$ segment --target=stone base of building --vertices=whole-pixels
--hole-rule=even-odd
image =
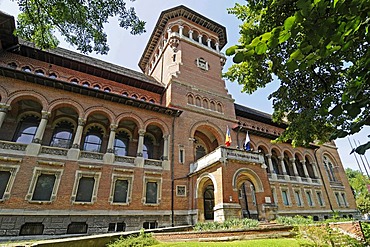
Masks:
[[[220,222],[224,222],[225,220],[232,219],[241,219],[242,217],[242,210],[240,204],[236,203],[223,203],[216,205],[214,208],[214,221]]]
[[[38,216],[20,215],[14,216],[8,215],[0,216],[0,236],[6,237],[7,236],[32,235],[48,235],[79,234],[86,234],[90,235],[95,234],[99,234],[118,231],[128,231],[139,230],[143,228],[158,228],[169,227],[172,225],[171,214],[155,215],[119,215],[111,216],[101,214],[103,215],[36,215]],[[183,214],[184,215],[175,215],[174,220],[174,225],[179,226],[192,224],[192,216]]]

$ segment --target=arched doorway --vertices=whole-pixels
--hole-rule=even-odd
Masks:
[[[205,190],[204,193],[203,197],[204,203],[204,219],[207,220],[214,220],[214,208],[215,204],[214,197],[214,189],[213,185],[208,185]]]
[[[256,192],[254,184],[250,181],[249,180],[245,180],[245,181],[241,183],[238,189],[239,199],[239,203],[242,209],[242,214],[244,219],[245,218],[258,219],[258,206],[256,198]]]

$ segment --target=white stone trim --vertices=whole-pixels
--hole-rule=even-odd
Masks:
[[[77,170],[76,172],[74,184],[72,193],[71,200],[73,204],[93,204],[97,199],[97,194],[99,186],[100,176],[101,178],[101,172],[94,172]],[[93,177],[95,180],[94,186],[92,194],[91,202],[80,202],[74,200],[76,200],[77,192],[79,186],[79,182],[82,177]]]
[[[10,198],[11,192],[11,190],[13,186],[16,175],[19,169],[19,165],[7,165],[1,164],[0,167],[0,171],[8,171],[10,172],[10,176],[2,198],[0,198],[0,202],[2,202]]]
[[[133,187],[134,175],[122,174],[113,173],[112,175],[112,179],[110,193],[109,202],[113,205],[129,205],[132,201],[132,189]],[[114,197],[114,195],[115,185],[117,180],[126,180],[128,181],[128,185],[127,194],[126,203],[121,203],[115,202],[113,201]]]

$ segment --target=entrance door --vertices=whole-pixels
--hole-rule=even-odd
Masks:
[[[239,189],[239,202],[242,208],[243,213],[243,217],[246,218],[258,219],[258,206],[256,200],[255,188],[253,184],[249,181],[247,180],[243,183],[242,183]]]
[[[214,210],[213,212],[214,204],[214,187],[211,185],[210,185],[206,187],[204,194],[204,216],[205,220],[213,220],[214,218]]]

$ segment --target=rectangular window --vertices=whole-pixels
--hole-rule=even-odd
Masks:
[[[308,201],[308,205],[312,207],[313,206],[313,202],[312,198],[311,193],[310,191],[306,191],[307,201]]]
[[[337,192],[335,192],[335,195],[338,206],[342,207],[340,206],[342,206],[341,201],[339,195],[339,193]]]
[[[345,193],[341,193],[342,198],[344,206],[348,206],[346,198]]]
[[[67,230],[67,234],[82,234],[87,233],[88,225],[84,222],[73,222],[69,224]]]
[[[180,148],[179,153],[179,161],[182,165],[183,164],[185,163],[185,150],[182,148]]]
[[[324,206],[324,204],[321,192],[317,191],[316,193],[318,202],[320,206]]]
[[[288,192],[286,190],[282,190],[282,195],[283,203],[285,206],[289,206],[290,204],[289,203]]]
[[[127,203],[128,193],[128,187],[129,183],[128,180],[125,180],[117,179],[115,182],[114,192],[113,203]]]
[[[124,222],[120,222],[118,223],[109,223],[108,232],[120,232],[125,231],[126,225]]]
[[[76,197],[75,201],[78,202],[92,202],[92,198],[95,182],[95,181],[94,177],[84,177],[84,176],[80,178],[78,185],[77,194],[76,192]]]
[[[51,198],[53,191],[56,179],[56,178],[55,174],[40,174],[37,179],[37,180],[33,194],[32,199],[34,201],[51,201]]]
[[[278,202],[276,190],[273,186],[271,189],[274,201],[275,204],[279,203]]]
[[[143,224],[143,228],[146,229],[153,229],[157,228],[157,222],[153,221],[155,222],[144,222]]]
[[[11,173],[10,171],[0,171],[0,199],[1,201],[4,197],[5,192],[8,185],[9,179],[10,181]]]
[[[43,234],[44,226],[42,223],[25,223],[25,224],[21,226],[20,232],[19,234],[20,236],[29,235],[41,235]]]
[[[300,191],[295,191],[295,195],[297,204],[297,206],[302,206],[302,203]]]
[[[182,197],[186,196],[186,186],[185,186],[180,185],[176,186],[176,195],[178,196],[182,196]]]
[[[144,203],[151,204],[157,204],[158,186],[157,182],[147,182],[146,187],[146,202]]]

